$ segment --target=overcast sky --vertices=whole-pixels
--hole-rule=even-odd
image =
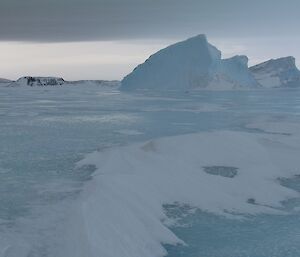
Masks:
[[[300,38],[299,34],[300,16],[300,0],[281,1],[277,0],[139,0],[0,0],[0,77],[5,77],[13,79],[23,75],[51,75],[62,76],[68,79],[119,79],[127,73],[137,64],[145,59],[153,52],[173,42],[198,34],[207,34],[209,40],[224,52],[225,57],[236,54],[245,54],[249,56],[251,64],[273,57],[293,55],[300,60]]]

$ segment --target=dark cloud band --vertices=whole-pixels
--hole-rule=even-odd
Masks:
[[[288,6],[284,1],[264,0],[245,1],[241,0],[125,0],[6,0],[0,0],[0,40],[33,41],[49,42],[107,40],[135,38],[184,36],[201,33],[207,33],[222,36],[227,35],[231,36],[242,35],[262,35],[270,33],[296,33],[297,12],[300,8],[300,1],[290,0]]]

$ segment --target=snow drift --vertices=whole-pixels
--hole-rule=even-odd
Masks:
[[[295,62],[295,58],[290,56],[289,57],[285,57],[277,59],[273,59],[254,66],[249,68],[250,70],[260,85],[265,88],[286,87],[300,87],[300,72],[297,68]]]
[[[267,213],[276,214],[285,213],[280,202],[289,198],[298,197],[298,193],[279,184],[277,178],[292,176],[299,166],[298,148],[294,149],[294,145],[300,143],[300,137],[269,134],[259,134],[238,132],[220,131],[178,136],[160,139],[130,146],[114,148],[90,154],[79,165],[96,165],[97,170],[85,193],[74,223],[83,225],[76,230],[76,226],[72,226],[72,236],[71,241],[74,246],[68,249],[80,249],[80,251],[68,252],[69,256],[82,257],[83,251],[91,257],[101,256],[106,257],[150,257],[164,256],[166,252],[161,243],[174,244],[183,242],[166,227],[170,222],[163,209],[163,204],[173,203],[186,204],[210,212],[222,215],[250,214]]]
[[[136,67],[133,72],[128,75],[122,80],[121,87],[122,90],[148,89],[155,90],[163,90],[168,89],[180,90],[203,89],[224,89],[257,87],[258,85],[248,68],[248,58],[245,56],[238,56],[228,59],[221,59],[221,52],[215,47],[207,42],[206,35],[199,35],[178,43],[177,43],[159,51],[150,57],[142,64]]]

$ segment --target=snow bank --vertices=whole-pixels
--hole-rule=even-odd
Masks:
[[[83,257],[81,250],[88,256],[115,257],[146,257],[162,256],[167,253],[160,243],[176,244],[182,242],[165,225],[170,223],[163,210],[163,204],[176,202],[190,205],[215,214],[226,215],[269,213],[276,214],[285,213],[280,209],[281,201],[298,196],[298,193],[279,184],[276,178],[290,176],[296,171],[290,167],[299,167],[299,149],[286,147],[289,141],[285,141],[288,136],[222,131],[224,132],[209,132],[165,138],[128,146],[109,149],[88,155],[79,165],[96,165],[97,169],[93,179],[89,184],[84,194],[80,208],[76,216],[77,232],[77,240],[73,240],[74,249],[81,248],[80,252],[75,249],[71,256]],[[219,176],[207,173],[208,167],[236,167],[237,173],[233,176]],[[75,226],[72,226],[72,238],[76,237]]]
[[[215,47],[208,43],[205,35],[199,35],[177,43],[159,51],[150,57],[142,64],[136,67],[133,72],[126,76],[121,83],[121,90],[147,89],[156,90],[181,90],[202,89],[230,89],[239,87],[256,87],[257,83],[248,69],[248,58],[245,56],[236,56],[232,58],[222,60],[220,51]]]

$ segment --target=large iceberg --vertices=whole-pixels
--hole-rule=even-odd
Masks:
[[[300,87],[300,72],[297,68],[295,62],[295,58],[290,56],[289,57],[285,57],[277,59],[273,59],[254,66],[249,68],[258,82],[261,86],[266,88],[285,87]]]
[[[177,43],[159,51],[150,57],[142,64],[136,67],[133,72],[128,75],[122,80],[121,89],[126,90],[144,89],[159,90],[182,90],[205,89],[224,89],[258,87],[258,84],[248,68],[248,58],[245,56],[235,56],[229,59],[222,59],[220,51],[213,45],[209,44],[205,35],[199,35]]]

